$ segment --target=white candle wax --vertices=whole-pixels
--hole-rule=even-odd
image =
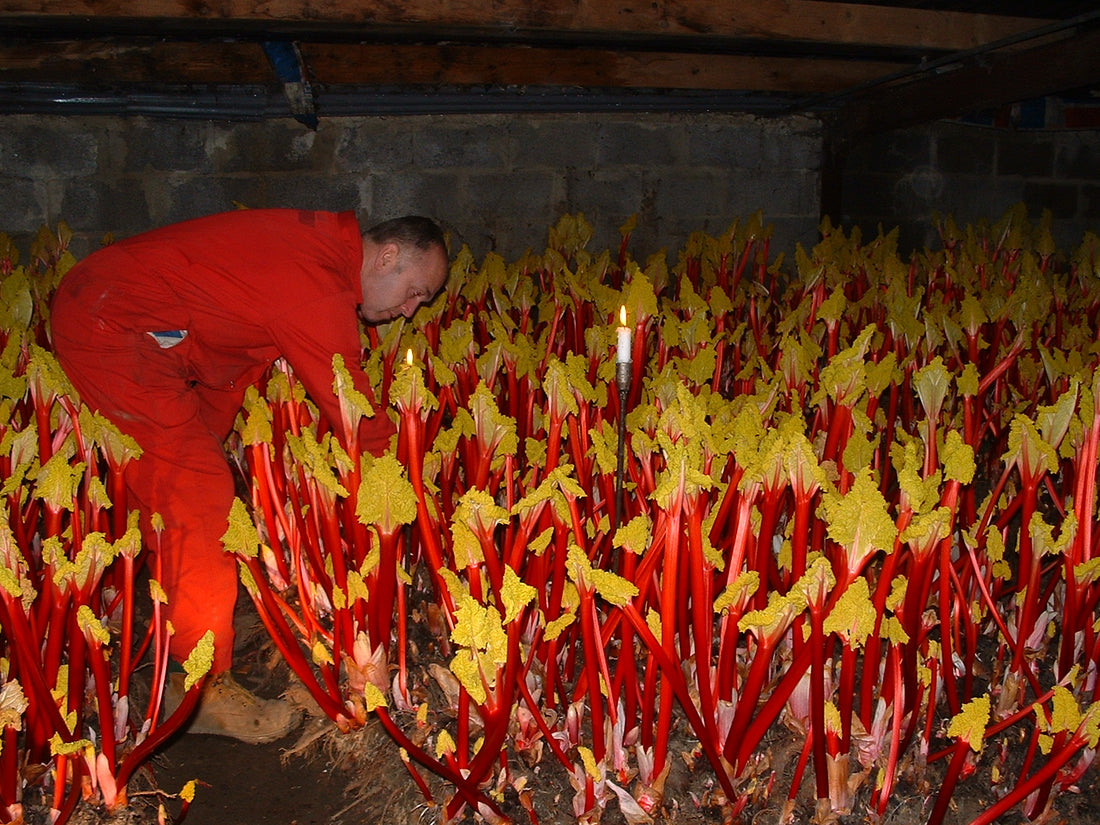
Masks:
[[[617,363],[630,363],[632,360],[632,332],[630,328],[625,326],[619,326],[617,329]]]

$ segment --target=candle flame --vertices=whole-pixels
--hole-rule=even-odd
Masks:
[[[406,361],[407,365],[411,367],[414,362],[413,356],[413,352],[411,348],[408,348],[406,356]]]
[[[621,305],[620,310],[620,325],[626,326],[627,320],[626,310],[625,305]]]

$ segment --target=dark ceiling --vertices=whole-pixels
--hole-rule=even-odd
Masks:
[[[1048,94],[1095,98],[1100,87],[1100,8],[1093,2],[898,0],[860,3],[817,0],[491,0],[324,0],[0,0],[0,112],[134,113],[253,118],[295,116],[306,122],[338,114],[616,109],[623,110],[683,109],[820,114],[841,125],[842,138],[992,108]]]

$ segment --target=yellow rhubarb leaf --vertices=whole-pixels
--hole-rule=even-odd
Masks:
[[[81,605],[77,611],[77,625],[86,638],[97,643],[102,647],[110,643],[110,633],[88,605]]]
[[[558,618],[547,623],[544,632],[543,636],[546,641],[553,641],[558,638],[565,629],[576,620],[576,612],[568,612],[562,614]]]
[[[980,753],[983,749],[986,726],[990,717],[991,698],[986,694],[975,699],[965,704],[957,715],[953,717],[948,727],[948,736],[962,740],[976,753]]]
[[[380,689],[372,682],[369,680],[365,683],[363,691],[366,710],[371,713],[380,707],[388,707],[387,699]]]
[[[620,547],[636,555],[641,555],[649,546],[653,528],[652,521],[645,513],[632,518],[615,531],[615,547]]]
[[[603,773],[598,765],[592,750],[582,745],[578,745],[577,750],[581,757],[585,772],[592,780],[598,782],[603,778]]]
[[[415,490],[406,477],[405,468],[392,453],[388,452],[380,457],[369,460],[364,456],[362,462],[362,479],[357,494],[356,515],[361,524],[368,525],[377,525],[383,534],[392,534],[402,525],[411,524],[417,517],[417,499]]]
[[[245,558],[254,558],[258,556],[260,541],[258,531],[248,511],[247,506],[240,498],[234,498],[228,518],[228,528],[220,539],[226,551]]]
[[[737,607],[739,613],[746,606],[751,598],[758,591],[760,584],[760,573],[754,570],[742,572],[728,585],[714,602],[714,612],[718,614]]]
[[[863,468],[856,474],[849,491],[845,495],[828,490],[822,494],[822,507],[826,518],[828,535],[846,550],[848,571],[856,573],[869,556],[878,551],[888,553],[892,551],[897,532],[896,526],[888,511],[888,506],[877,485],[869,468]]]
[[[524,608],[537,597],[537,592],[534,587],[523,582],[510,566],[505,566],[501,591],[501,600],[505,609],[504,623],[509,624],[517,619],[521,614]]]
[[[853,649],[860,649],[868,638],[874,633],[877,613],[870,597],[868,581],[862,577],[857,577],[849,586],[837,601],[835,606],[823,623],[823,630],[827,633],[835,633],[845,640]]]
[[[197,642],[183,663],[183,667],[186,675],[183,689],[188,690],[209,672],[213,662],[214,646],[214,637],[213,632],[208,630]]]

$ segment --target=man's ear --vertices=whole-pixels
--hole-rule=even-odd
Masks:
[[[395,242],[391,241],[381,245],[378,254],[378,258],[379,268],[384,271],[390,270],[396,263],[400,255],[400,245]]]

